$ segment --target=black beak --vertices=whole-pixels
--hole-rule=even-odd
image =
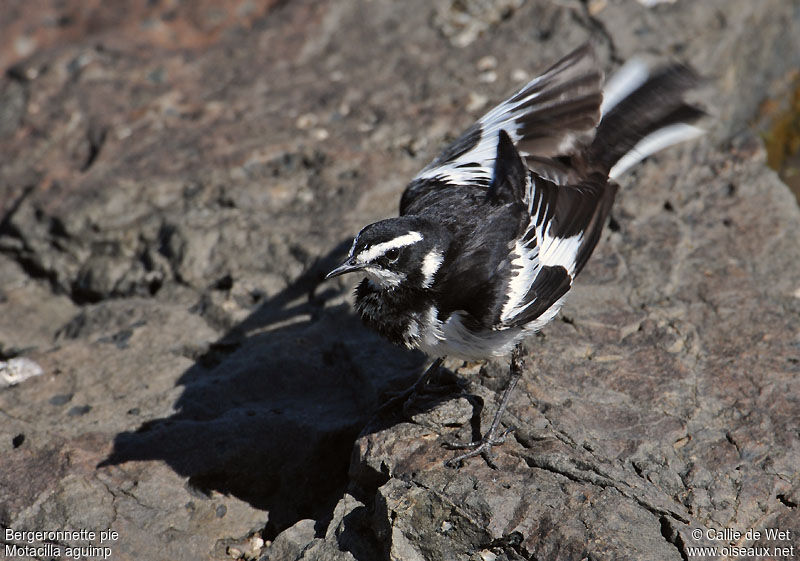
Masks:
[[[351,258],[345,262],[331,271],[326,275],[325,280],[347,273],[359,270],[363,268],[363,265],[357,264],[354,258]]]

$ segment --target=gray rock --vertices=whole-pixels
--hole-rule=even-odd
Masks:
[[[30,3],[0,22],[0,100],[0,361],[31,359],[44,373],[0,390],[0,524],[18,530],[81,529],[117,531],[113,559],[230,559],[235,548],[242,556],[312,560],[433,559],[686,559],[694,530],[779,528],[800,535],[797,419],[800,363],[800,213],[793,198],[764,162],[763,148],[749,126],[765,98],[783,95],[790,71],[800,67],[800,16],[791,2],[731,0],[645,6],[638,2],[304,2],[190,3],[170,13],[161,3],[83,17],[64,2],[57,29]],[[497,452],[498,472],[475,459],[456,471],[443,467],[445,441],[471,439],[488,426],[507,374],[506,363],[448,364],[447,391],[415,402],[406,412],[376,409],[386,393],[411,383],[425,358],[391,346],[364,328],[351,311],[348,281],[320,283],[362,225],[394,213],[405,182],[445,143],[525,78],[588,38],[594,40],[607,71],[638,51],[686,60],[711,79],[699,98],[712,112],[707,137],[652,158],[625,179],[610,226],[559,318],[529,342],[526,372],[503,422],[517,430]],[[43,47],[23,56],[12,45]]]
[[[267,549],[266,553],[260,558],[263,561],[296,560],[302,558],[303,550],[315,539],[315,521],[310,519],[305,519],[298,522],[281,533],[272,543]]]
[[[301,560],[310,559],[322,561],[356,561],[356,558],[349,552],[338,549],[334,543],[323,540],[314,540],[310,546],[305,550],[299,559]]]

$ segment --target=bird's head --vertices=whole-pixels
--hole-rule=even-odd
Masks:
[[[355,238],[347,258],[343,263],[328,274],[326,279],[352,272],[362,271],[379,287],[392,290],[399,287],[423,290],[428,289],[432,286],[445,258],[449,243],[449,234],[443,227],[428,220],[417,217],[399,217],[380,221],[364,227]]]

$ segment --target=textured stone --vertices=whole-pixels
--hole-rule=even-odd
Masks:
[[[298,522],[284,531],[275,539],[261,558],[262,561],[266,561],[293,560],[301,558],[303,551],[315,538],[315,530],[314,532],[315,521],[310,519],[305,519]]]
[[[765,165],[762,143],[749,127],[763,98],[781,96],[800,62],[800,15],[792,2],[732,0],[643,4],[634,0],[599,2],[294,2],[132,3],[127,11],[75,2],[3,4],[0,27],[0,361],[33,360],[44,373],[0,389],[0,524],[17,530],[114,529],[113,559],[227,559],[240,556],[313,560],[434,559],[687,559],[694,529],[786,529],[800,536],[800,440],[796,431],[800,373],[800,213],[789,191]],[[350,309],[352,279],[321,283],[362,225],[395,212],[404,184],[445,143],[520,82],[586,39],[593,39],[606,71],[636,53],[684,59],[710,78],[698,100],[711,110],[706,138],[655,156],[624,179],[611,224],[558,319],[529,342],[526,370],[503,421],[517,429],[496,452],[497,472],[475,458],[456,471],[444,467],[447,440],[470,440],[488,427],[508,372],[504,360],[472,365],[450,360],[444,389],[405,408],[376,411],[386,393],[404,388],[424,366],[423,356],[392,347],[364,328]]]

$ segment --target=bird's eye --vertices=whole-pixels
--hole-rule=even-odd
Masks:
[[[395,248],[389,250],[385,253],[385,257],[391,262],[396,262],[399,257],[400,254],[399,249]]]

